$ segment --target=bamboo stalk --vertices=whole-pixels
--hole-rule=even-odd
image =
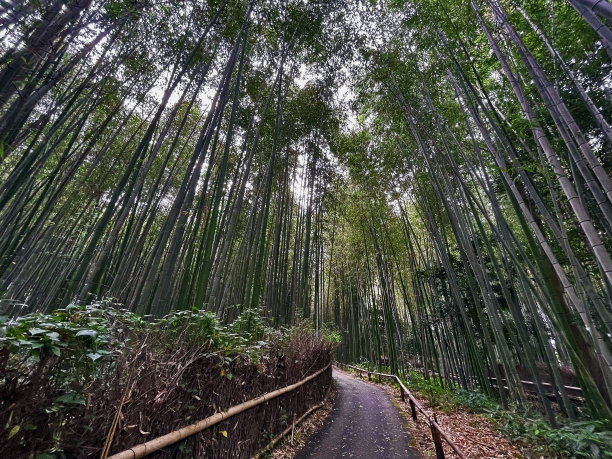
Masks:
[[[131,383],[132,373],[131,371],[122,395],[122,397],[112,422],[108,433],[107,434],[103,449],[101,454],[100,459],[107,459],[118,424],[121,417],[121,412],[131,390]]]
[[[296,383],[268,393],[230,408],[224,412],[218,413],[195,423],[133,447],[109,457],[109,459],[134,459],[146,456],[165,447],[169,446],[233,416],[289,392],[294,390],[323,373],[331,366],[331,362],[322,369],[302,380]]]

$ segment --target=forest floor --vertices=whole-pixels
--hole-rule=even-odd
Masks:
[[[496,430],[491,420],[481,415],[455,405],[444,411],[435,410],[435,416],[438,423],[447,433],[463,454],[470,459],[509,458],[519,458],[524,457],[519,448],[514,445],[500,433]],[[435,456],[435,451],[429,427],[423,417],[418,414],[416,422],[412,420],[409,403],[402,402],[398,389],[388,384],[382,384],[385,390],[402,412],[407,420],[407,425],[423,456],[427,458]],[[434,417],[434,413],[427,399],[419,399],[428,416]],[[450,458],[459,458],[445,442],[443,442],[445,457]]]

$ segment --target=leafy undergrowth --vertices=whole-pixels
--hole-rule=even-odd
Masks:
[[[479,414],[492,421],[492,425],[515,445],[520,447],[522,454],[528,457],[582,457],[587,458],[612,457],[612,434],[600,421],[583,419],[579,421],[558,417],[559,427],[553,428],[534,410],[528,413],[517,409],[509,410],[502,409],[497,401],[478,391],[466,391],[456,386],[443,387],[436,381],[424,378],[419,372],[410,372],[405,379],[406,386],[419,398],[428,402],[429,406],[437,412],[449,413],[459,408],[464,408],[473,413]]]
[[[244,313],[231,325],[223,326],[214,314],[198,310],[177,312],[158,320],[150,321],[106,303],[83,306],[72,306],[47,314],[30,314],[10,323],[3,317],[0,326],[0,451],[12,451],[12,457],[79,457],[100,456],[105,443],[109,444],[111,454],[175,430],[262,394],[296,382],[322,368],[330,362],[334,343],[299,328],[276,330],[267,327],[255,310]],[[162,455],[170,457],[249,457],[289,423],[295,413],[299,414],[324,398],[331,381],[330,370],[295,391],[231,418],[164,451]]]

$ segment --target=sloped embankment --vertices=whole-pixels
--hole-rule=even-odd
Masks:
[[[214,315],[198,311],[177,313],[155,322],[145,322],[133,314],[98,305],[57,311],[48,316],[38,315],[27,316],[4,328],[0,351],[0,451],[11,451],[14,457],[51,453],[74,457],[100,456],[106,443],[111,454],[183,427],[240,403],[294,383],[324,367],[330,362],[333,345],[324,339],[299,329],[276,331],[266,328],[256,314],[245,314],[229,327],[221,326]],[[298,389],[231,418],[162,451],[161,457],[249,457],[311,406],[324,398],[331,383],[331,368]]]

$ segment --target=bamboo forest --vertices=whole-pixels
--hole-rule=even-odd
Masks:
[[[161,450],[158,457],[252,457],[287,426],[293,446],[295,419],[333,390],[340,404],[344,386],[330,365],[353,364],[351,381],[375,372],[392,375],[409,391],[436,409],[436,393],[482,397],[496,413],[513,413],[515,430],[528,419],[540,419],[529,435],[582,435],[573,446],[512,455],[446,453],[447,457],[612,457],[612,2],[601,0],[0,0],[0,449],[9,457],[142,457],[117,453],[324,371],[299,388]],[[453,426],[439,415],[421,430],[447,429],[453,439]],[[300,457],[345,457],[314,452]],[[351,457],[414,457],[364,454]]]

